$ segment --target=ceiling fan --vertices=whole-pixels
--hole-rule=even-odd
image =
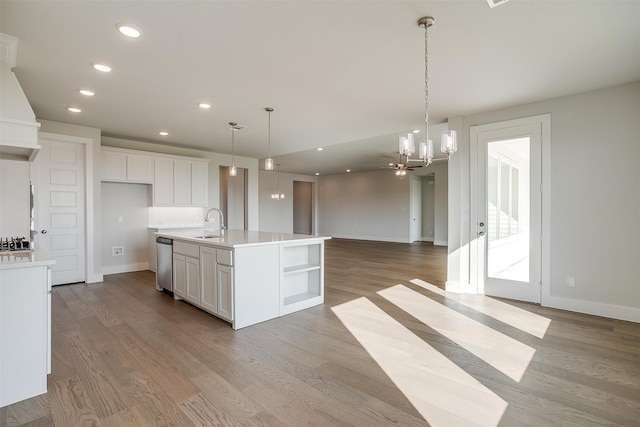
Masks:
[[[395,170],[395,174],[398,176],[405,176],[407,173],[416,169],[429,166],[420,160],[416,159],[411,159],[407,157],[400,155],[400,161],[397,163],[391,163],[386,167],[382,167],[382,168]],[[449,158],[439,158],[435,159],[432,159],[432,162],[443,161],[447,161]],[[421,162],[418,164],[413,165],[408,162]]]

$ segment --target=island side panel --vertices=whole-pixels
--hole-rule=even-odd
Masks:
[[[234,248],[234,270],[235,280],[234,293],[235,315],[233,325],[234,329],[238,329],[278,317],[280,313],[280,288],[279,283],[280,275],[279,271],[280,267],[279,257],[281,252],[278,244],[267,245],[240,247]]]

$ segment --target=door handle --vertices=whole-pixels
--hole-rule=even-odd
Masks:
[[[485,232],[483,231],[481,231],[477,234],[480,236],[484,236],[485,234]]]
[[[46,229],[42,229],[44,230],[41,230],[41,234],[47,234],[47,230]]]

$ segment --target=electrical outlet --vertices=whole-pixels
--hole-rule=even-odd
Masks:
[[[566,282],[566,286],[569,287],[575,287],[575,277],[569,276],[567,276]]]
[[[112,256],[122,256],[124,253],[124,249],[121,245],[120,247],[112,247]]]

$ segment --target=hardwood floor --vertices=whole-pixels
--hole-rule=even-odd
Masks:
[[[639,426],[640,420],[640,325],[498,299],[444,293],[446,249],[425,243],[411,245],[334,239],[326,243],[326,304],[234,332],[227,323],[155,290],[153,272],[107,275],[103,283],[56,286],[52,293],[53,356],[47,394],[0,409],[1,426],[72,425],[119,426],[305,425],[340,426],[500,425],[567,426],[610,425]]]

